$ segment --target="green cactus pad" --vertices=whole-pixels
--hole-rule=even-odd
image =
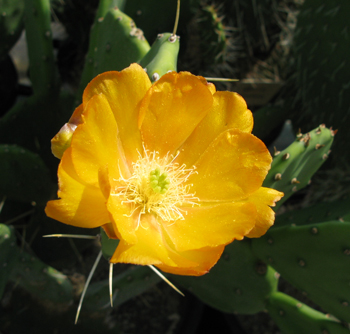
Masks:
[[[252,253],[249,241],[236,241],[226,247],[223,255],[216,265],[211,269],[209,273],[201,277],[171,276],[173,282],[180,284],[186,288],[207,304],[222,311],[231,313],[236,312],[246,314],[253,314],[264,310],[266,299],[273,292],[277,290],[278,277],[273,269],[263,263]]]
[[[82,93],[88,83],[92,78],[101,73],[107,71],[115,70],[119,71],[127,67],[132,63],[137,62],[149,51],[150,47],[141,30],[136,27],[134,21],[129,17],[116,8],[112,8],[107,11],[106,15],[97,18],[91,33],[90,44],[79,90],[76,98],[80,101]]]
[[[44,96],[38,95],[34,95],[18,103],[0,119],[0,143],[15,144],[39,154],[49,168],[56,173],[58,161],[51,153],[51,145],[50,141],[54,135],[58,132],[61,126],[66,123],[72,113],[73,107],[73,97],[62,92],[62,95],[50,94]]]
[[[13,268],[16,264],[18,259],[18,254],[16,244],[16,240],[14,234],[14,228],[0,223],[0,300],[1,300],[7,281],[11,272]]]
[[[39,156],[23,148],[13,145],[0,145],[0,175],[2,176],[0,179],[0,197],[5,196],[10,199],[25,202],[45,203],[49,199],[53,192],[54,187],[51,181],[49,171]]]
[[[252,240],[253,252],[280,273],[288,281],[306,294],[308,298],[320,306],[327,312],[342,320],[350,322],[350,223],[335,221],[299,226],[288,226],[272,228],[262,238]]]
[[[44,93],[58,90],[60,85],[57,66],[56,66],[53,49],[51,26],[50,4],[50,0],[25,0],[25,12],[24,19],[28,49],[28,53],[30,64],[29,71],[33,89],[35,94],[42,94]]]
[[[321,124],[319,127],[303,135],[298,133],[296,140],[282,152],[276,152],[269,172],[262,186],[275,189],[284,192],[284,197],[276,204],[276,209],[284,203],[292,194],[306,186],[315,172],[320,168],[327,158],[334,138],[334,132]]]
[[[15,1],[11,0],[1,0],[0,3],[1,12],[0,15],[0,41],[1,39],[0,48],[0,59],[4,57],[9,51],[16,42],[20,36],[23,26],[24,0],[19,0]]]
[[[315,310],[293,298],[281,292],[276,292],[269,297],[267,307],[268,312],[276,323],[285,334],[293,334],[297,333],[302,334],[314,334],[318,333],[323,334],[349,334],[350,331],[339,322],[320,312]]]
[[[19,255],[19,259],[16,265],[11,272],[10,279],[28,292],[42,304],[46,305],[49,307],[67,307],[72,303],[73,295],[72,285],[68,277],[55,269],[47,265],[37,258],[37,257],[26,252],[18,249]]]
[[[98,43],[95,47],[94,52],[94,71],[93,75],[95,76],[105,71],[116,70],[121,70],[128,66],[133,62],[138,62],[148,51],[150,47],[146,39],[144,38],[142,30],[138,29],[132,19],[117,9],[109,9],[101,24],[100,34],[98,39]]]
[[[305,225],[313,223],[313,224],[331,220],[347,221],[350,222],[350,206],[349,199],[345,199],[333,202],[327,202],[319,203],[315,205],[302,209],[298,210],[293,210],[277,216],[276,218],[275,225],[276,227],[280,227],[284,225],[290,225],[291,223],[295,223],[299,226],[300,225]]]
[[[168,33],[159,34],[148,53],[144,56],[140,62],[140,65],[146,69],[148,75],[152,82],[156,81],[163,75],[169,71],[177,71],[177,61],[179,49],[179,37],[175,35]]]

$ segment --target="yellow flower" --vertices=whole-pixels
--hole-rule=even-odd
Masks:
[[[58,199],[48,202],[46,212],[48,216],[67,224],[87,228],[102,226],[110,238],[118,238],[120,242],[110,261],[146,265],[154,265],[166,272],[185,275],[203,275],[218,261],[226,245],[245,236],[260,237],[274,223],[274,214],[271,207],[284,195],[276,190],[260,187],[270,167],[271,157],[265,145],[252,134],[253,118],[242,97],[233,92],[216,92],[214,85],[207,83],[204,78],[195,76],[187,72],[172,72],[165,75],[152,85],[144,70],[137,63],[120,72],[106,72],[93,79],[84,91],[82,104],[75,113],[80,117],[68,147],[64,152],[58,171],[59,181]],[[56,136],[56,144],[61,140]]]

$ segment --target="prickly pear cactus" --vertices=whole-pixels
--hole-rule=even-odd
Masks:
[[[348,334],[349,330],[339,322],[320,312],[283,293],[278,292],[271,295],[268,300],[267,307],[268,312],[283,332],[283,333],[290,334],[298,333],[303,334],[317,333],[328,334],[332,333],[337,334]]]
[[[92,29],[88,54],[83,72],[79,91],[76,98],[81,99],[83,89],[91,79],[97,75],[105,71],[116,70],[121,70],[134,62],[139,62],[144,55],[149,51],[150,47],[141,29],[137,28],[133,20],[117,8],[109,8],[107,11],[105,2],[100,2],[100,7],[98,10],[96,19]]]
[[[313,224],[328,221],[338,220],[339,221],[350,221],[350,213],[349,200],[347,196],[339,201],[318,203],[312,206],[305,208],[301,210],[293,210],[277,216],[276,222],[277,226],[288,225],[296,221],[298,225],[305,225],[313,223]]]
[[[274,152],[274,159],[269,172],[262,186],[274,188],[285,193],[284,198],[277,204],[277,208],[294,193],[303,188],[310,182],[312,176],[320,167],[328,157],[334,136],[334,131],[327,129],[324,125],[320,125],[319,127],[305,134],[297,134],[296,140],[282,152]]]
[[[55,61],[54,57],[50,16],[46,14],[50,12],[50,2],[46,0],[25,0],[25,11],[24,20],[26,32],[26,36],[28,45],[28,54],[30,61],[30,78],[34,92],[37,94],[44,94],[50,92],[54,93],[58,90],[60,85],[57,67],[53,65]]]
[[[172,281],[177,282],[197,296],[206,303],[225,312],[234,313],[253,314],[265,310],[266,299],[277,290],[278,276],[274,270],[261,261],[251,252],[251,246],[249,240],[233,243],[226,247],[223,256],[212,270],[207,274],[201,277],[172,276]]]
[[[350,321],[349,303],[350,299],[350,289],[349,285],[350,277],[350,242],[348,236],[350,232],[350,222],[328,221],[322,223],[303,225],[278,227],[271,229],[261,239],[256,239],[252,242],[253,252],[279,272],[282,276],[299,289],[307,294],[307,297],[322,307],[325,311],[346,322]]]
[[[10,227],[0,223],[0,265],[1,263],[0,270],[0,299],[2,298],[7,282],[12,271],[18,260],[18,254],[16,246],[16,239],[14,233],[14,228]]]
[[[147,54],[141,59],[140,64],[142,66],[146,69],[147,73],[151,80],[153,82],[159,79],[163,75],[169,71],[177,70],[177,58],[179,50],[179,36],[168,33],[158,35],[156,40]]]
[[[26,149],[13,145],[0,145],[0,159],[2,162],[0,165],[0,173],[3,177],[0,180],[0,197],[6,196],[7,198],[23,202],[34,202],[38,204],[45,204],[48,198],[50,198],[54,191],[54,187],[51,181],[49,170],[39,156]]]
[[[62,308],[68,308],[73,301],[72,285],[67,276],[44,263],[35,256],[30,254],[25,251],[21,251],[17,248],[18,256],[18,260],[11,273],[10,279],[17,284],[30,293],[34,298],[38,298],[39,302],[48,307],[53,308],[57,307]]]

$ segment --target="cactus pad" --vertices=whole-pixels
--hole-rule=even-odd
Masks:
[[[132,63],[137,62],[149,51],[150,47],[141,30],[136,27],[134,21],[128,16],[116,8],[110,8],[104,16],[98,17],[92,29],[90,40],[90,44],[79,90],[76,98],[80,101],[83,90],[92,78],[101,73],[106,71],[117,70],[119,71],[127,67]]]
[[[303,135],[298,133],[296,140],[282,152],[275,152],[275,156],[268,174],[263,184],[264,187],[272,188],[284,192],[285,196],[277,204],[277,208],[295,192],[305,187],[309,182],[313,175],[327,159],[334,136],[334,131],[327,129],[324,125],[320,125],[319,127]]]
[[[280,273],[283,277],[296,287],[307,294],[308,298],[336,317],[341,320],[350,321],[350,241],[349,237],[350,231],[350,223],[335,221],[298,226],[284,226],[271,229],[261,239],[253,239],[252,244],[254,253]]]
[[[147,73],[151,80],[153,82],[159,79],[163,75],[169,71],[177,71],[177,60],[179,49],[179,37],[175,35],[168,33],[159,34],[148,53],[144,56],[140,62],[140,65],[146,69]]]
[[[13,268],[16,264],[18,257],[18,255],[14,233],[14,228],[10,227],[0,223],[0,299],[1,299],[8,279],[11,272]]]
[[[271,316],[285,334],[293,334],[297,333],[302,334],[311,334],[315,333],[330,334],[349,334],[350,331],[344,327],[341,323],[320,312],[315,310],[293,298],[281,292],[273,293],[269,298],[267,308]]]
[[[5,196],[10,199],[25,202],[45,203],[50,197],[54,189],[53,185],[50,178],[49,171],[39,156],[23,148],[13,145],[0,145],[0,158],[1,162],[0,167],[0,175],[3,175],[0,179],[0,196]]]
[[[225,247],[223,256],[207,275],[199,277],[172,276],[172,281],[180,284],[194,294],[205,303],[222,311],[231,313],[235,312],[247,314],[253,314],[264,310],[266,299],[273,292],[277,290],[278,277],[273,269],[260,261],[251,251],[250,241],[237,241]]]

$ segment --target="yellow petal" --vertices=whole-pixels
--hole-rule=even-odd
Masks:
[[[256,208],[254,203],[224,203],[199,206],[184,208],[187,212],[184,220],[178,220],[174,222],[164,222],[163,225],[174,245],[178,252],[208,247],[216,247],[220,245],[225,245],[231,242],[235,239],[240,240],[251,231],[255,224],[256,216]]]
[[[114,230],[117,231],[118,238],[122,239],[128,243],[133,244],[138,241],[136,236],[135,231],[137,227],[137,219],[134,215],[130,215],[132,210],[130,206],[121,202],[126,199],[125,198],[117,196],[118,190],[118,184],[117,180],[113,179],[108,175],[106,170],[101,169],[99,172],[99,176],[101,191],[106,195],[107,203],[107,210],[109,211],[112,222],[114,225]]]
[[[259,189],[270,167],[272,159],[264,143],[254,136],[236,129],[231,129],[219,135],[211,144],[200,158],[195,164],[198,174],[192,174],[187,183],[193,184],[191,190],[202,202],[235,201],[248,197],[248,195]]]
[[[216,91],[216,88],[214,84],[210,82],[206,82],[208,81],[203,77],[201,76],[197,76],[197,78],[199,78],[203,84],[207,86],[210,91],[212,95],[214,95]]]
[[[173,153],[179,148],[205,116],[211,107],[213,102],[212,94],[208,87],[198,78],[186,72],[177,73],[173,72],[164,75],[157,81],[147,93],[141,105],[139,123],[142,135],[146,148],[151,151],[157,151],[162,156],[166,155],[168,152]]]
[[[275,216],[275,212],[268,206],[275,206],[275,203],[282,198],[284,194],[276,190],[262,187],[257,191],[251,195],[245,200],[248,202],[255,203],[257,210],[257,215],[256,222],[254,227],[247,235],[247,237],[254,238],[260,237],[265,234],[268,229],[274,224]]]
[[[200,276],[206,274],[216,263],[219,259],[225,247],[224,245],[216,247],[208,247],[197,250],[193,250],[184,252],[179,252],[179,255],[185,258],[194,262],[194,265],[191,267],[182,267],[180,266],[176,267],[172,267],[165,265],[160,264],[156,265],[159,269],[165,272],[174,274],[183,275]]]
[[[118,135],[117,125],[109,104],[105,96],[101,94],[92,97],[86,105],[82,116],[83,120],[83,124],[79,125],[74,133],[71,144],[72,152],[71,150],[73,164],[78,175],[82,179],[87,183],[97,187],[99,183],[98,178],[98,172],[101,167],[108,166],[110,172],[115,178],[119,178],[119,168],[124,175],[128,173],[128,169],[126,166],[125,159]]]
[[[102,227],[107,235],[110,239],[119,239],[117,234],[115,230],[115,225],[112,223],[108,223],[102,226]]]
[[[151,87],[151,83],[145,71],[138,64],[132,64],[127,68],[120,72],[113,71],[100,74],[89,83],[84,92],[83,97],[83,102],[84,106],[94,95],[103,94],[106,98],[117,122],[121,141],[124,149],[126,158],[130,166],[132,161],[137,161],[138,157],[137,149],[141,153],[142,147],[140,133],[138,127],[139,104],[149,88]]]
[[[161,225],[159,225],[156,219],[153,215],[147,214],[141,216],[141,221],[138,227],[134,228],[137,239],[137,243],[133,244],[128,244],[125,240],[121,240],[117,248],[110,261],[114,263],[130,263],[142,265],[151,265],[164,264],[170,266],[177,266],[177,264],[172,257],[176,257],[176,254],[170,254],[174,253],[163,238]],[[184,259],[181,264],[189,267],[195,264]]]
[[[177,161],[180,165],[184,163],[188,166],[192,166],[215,138],[221,133],[232,128],[237,128],[243,132],[251,133],[253,126],[253,117],[251,111],[247,109],[247,105],[244,99],[239,94],[225,91],[226,92],[216,92],[213,97],[214,99],[213,106],[206,116],[199,124],[181,148],[181,153]]]
[[[69,225],[87,228],[92,228],[104,225],[110,221],[109,215],[105,203],[105,199],[99,188],[83,184],[75,172],[71,159],[71,148],[68,148],[63,157],[59,166],[58,172],[59,182],[58,200],[49,201],[45,209],[47,216]]]

